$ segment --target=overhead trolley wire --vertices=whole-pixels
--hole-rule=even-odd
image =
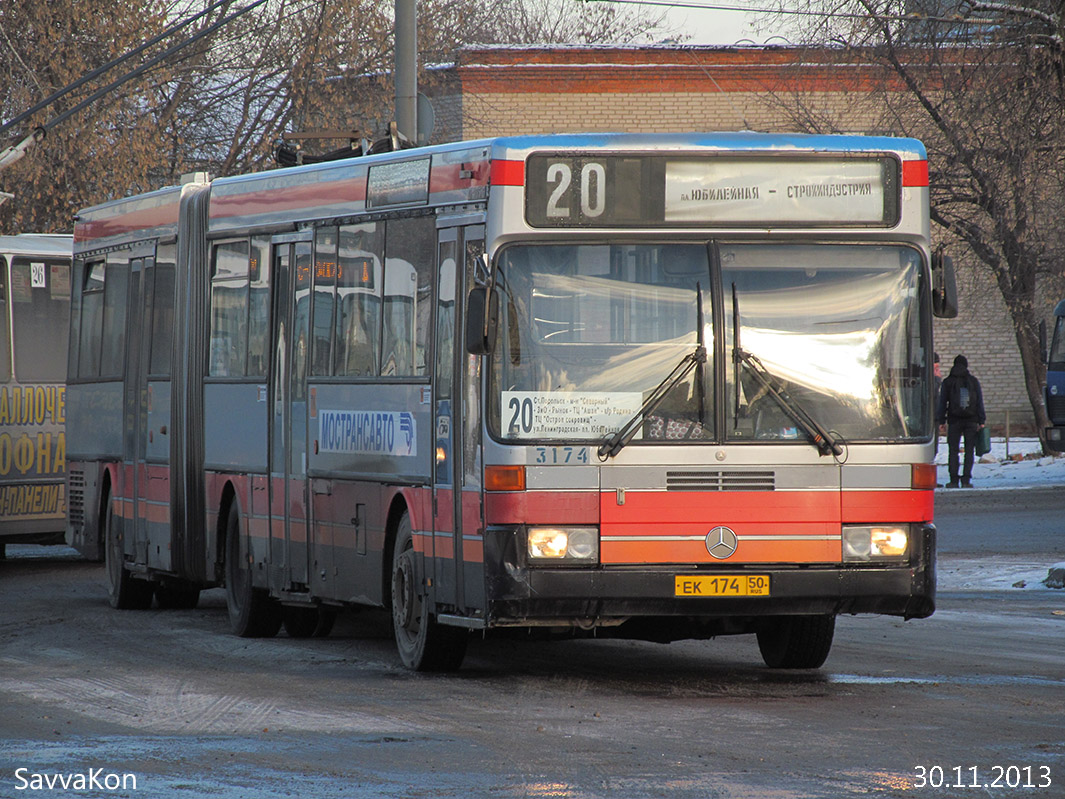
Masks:
[[[230,3],[233,0],[218,0],[214,4],[193,16],[175,23],[160,33],[129,52],[91,71],[72,83],[55,92],[39,102],[31,108],[19,114],[10,120],[0,124],[0,135],[27,119],[88,82],[136,56],[185,27],[200,19],[220,6]]]

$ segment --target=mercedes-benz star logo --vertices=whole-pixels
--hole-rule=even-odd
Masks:
[[[717,559],[726,559],[736,552],[738,545],[738,538],[734,531],[727,527],[721,526],[712,529],[707,535],[705,541],[706,547],[710,555]]]

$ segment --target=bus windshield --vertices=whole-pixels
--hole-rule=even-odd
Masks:
[[[500,293],[500,325],[491,369],[488,410],[494,434],[505,440],[594,441],[616,432],[639,412],[646,399],[688,354],[703,342],[708,356],[647,413],[632,441],[794,441],[805,444],[809,438],[779,398],[768,394],[735,357],[736,345],[757,358],[790,400],[800,405],[821,425],[846,441],[922,440],[930,437],[928,322],[922,319],[920,252],[904,246],[708,244],[683,243],[511,245],[500,253],[496,283]],[[723,330],[713,330],[713,299],[717,299]],[[719,260],[721,285],[712,285],[712,257]],[[723,363],[715,370],[715,349]]]
[[[11,262],[12,327],[14,332],[14,376],[21,383],[44,382],[62,382],[66,379],[67,361],[67,336],[56,331],[64,331],[68,323],[70,300],[70,260],[65,261],[17,256]]]
[[[1065,369],[1065,315],[1057,318],[1048,357],[1048,365],[1053,369]]]

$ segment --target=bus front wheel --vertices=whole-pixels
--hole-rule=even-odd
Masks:
[[[239,512],[234,502],[229,509],[226,528],[225,585],[226,601],[232,632],[241,637],[273,637],[280,629],[282,622],[282,608],[265,590],[253,587],[250,566],[240,555],[240,535]]]
[[[142,610],[151,607],[155,586],[150,582],[134,578],[125,567],[124,537],[114,516],[112,498],[108,495],[106,499],[106,509],[104,514],[105,560],[110,605],[116,609],[129,609]]]
[[[809,616],[782,616],[769,619],[757,632],[758,645],[765,664],[771,668],[792,669],[807,669],[818,668],[825,662],[831,648],[834,633],[835,615],[813,615]]]
[[[417,578],[417,565],[409,516],[404,514],[398,526],[394,549],[391,585],[391,601],[394,636],[399,654],[404,665],[416,671],[453,671],[459,668],[465,655],[469,635],[462,629],[440,625],[429,611],[429,602],[424,589],[424,582]]]

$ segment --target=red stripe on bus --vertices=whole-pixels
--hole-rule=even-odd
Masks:
[[[930,490],[904,490],[872,491],[851,490],[842,492],[842,522],[847,523],[882,523],[929,522],[933,520],[934,492]]]
[[[522,491],[514,492],[485,493],[485,515],[487,524],[597,524],[599,520],[599,500],[596,492],[550,492]]]
[[[492,185],[507,186],[523,186],[525,181],[524,162],[520,161],[494,159],[491,163],[491,176],[490,181]]]
[[[263,214],[267,215],[306,209],[311,210],[316,208],[344,203],[366,203],[366,175],[362,175],[347,179],[226,194],[212,193],[210,205],[210,219],[215,220],[227,218],[252,216]]]
[[[108,218],[86,219],[75,224],[75,238],[79,243],[126,234],[130,232],[176,225],[179,207],[178,202],[165,205],[140,209],[118,214]]]
[[[838,525],[840,518],[839,493],[834,491],[720,492],[692,492],[630,491],[625,493],[624,504],[618,504],[615,492],[601,492],[602,525],[604,534],[617,534],[625,532],[625,528],[651,529],[662,533],[684,534],[705,533],[713,526],[743,524],[752,532],[771,532],[756,529],[763,525],[775,527],[772,532],[781,532],[781,527],[801,527],[800,532],[821,533],[832,531],[830,525]]]
[[[429,190],[430,194],[467,189],[473,186],[480,186],[488,184],[490,168],[488,160],[473,162],[434,164],[430,173]]]
[[[902,182],[904,187],[927,187],[929,184],[929,177],[928,164],[926,160],[919,161],[904,161],[902,165]]]

